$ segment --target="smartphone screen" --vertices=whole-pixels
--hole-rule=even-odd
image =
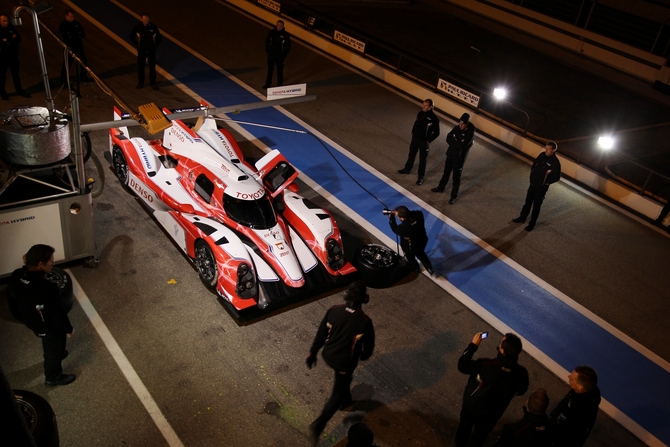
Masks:
[[[488,337],[488,332],[483,332],[481,338],[484,339]]]

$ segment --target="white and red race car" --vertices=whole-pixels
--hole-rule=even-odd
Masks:
[[[112,163],[120,182],[140,199],[175,242],[194,263],[204,284],[226,300],[237,310],[258,306],[263,309],[274,300],[315,289],[320,285],[337,282],[356,270],[344,257],[342,239],[336,223],[330,214],[299,194],[295,183],[298,173],[277,150],[270,151],[252,166],[246,162],[237,143],[228,131],[217,128],[215,118],[201,116],[192,128],[179,120],[172,120],[172,126],[164,131],[163,139],[147,141],[139,137],[130,138],[127,127],[110,130],[110,148]],[[122,113],[115,107],[114,120],[122,119]]]

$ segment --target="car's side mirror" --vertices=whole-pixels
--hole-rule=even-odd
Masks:
[[[180,213],[191,214],[195,214],[195,210],[192,204],[182,204],[180,203],[177,208],[177,209]]]

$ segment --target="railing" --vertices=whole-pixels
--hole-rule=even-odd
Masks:
[[[305,5],[292,3],[281,4],[280,15],[289,20],[386,68],[391,71],[414,81],[453,101],[456,101],[469,108],[476,114],[480,114],[525,137],[542,144],[547,141],[529,131],[532,121],[532,115],[510,102],[495,99],[491,91],[487,89],[463,79],[443,68],[404,52],[333,19],[325,16]],[[603,175],[612,177],[636,190],[642,195],[670,200],[670,178],[641,162],[627,158],[612,158],[612,154],[605,156],[596,147],[596,137],[592,136],[559,142],[561,154]],[[456,86],[477,97],[478,102],[474,103],[449,94],[439,86],[445,81]],[[670,141],[670,122],[657,127],[668,131],[668,137],[666,141]],[[264,1],[248,0],[254,4],[271,9]]]

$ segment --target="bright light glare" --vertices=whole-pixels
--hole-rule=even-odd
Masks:
[[[615,141],[611,136],[600,136],[598,139],[598,145],[604,149],[608,150],[612,148],[613,148]]]
[[[494,97],[500,100],[504,99],[506,97],[507,93],[507,91],[503,88],[495,88],[493,92]]]

